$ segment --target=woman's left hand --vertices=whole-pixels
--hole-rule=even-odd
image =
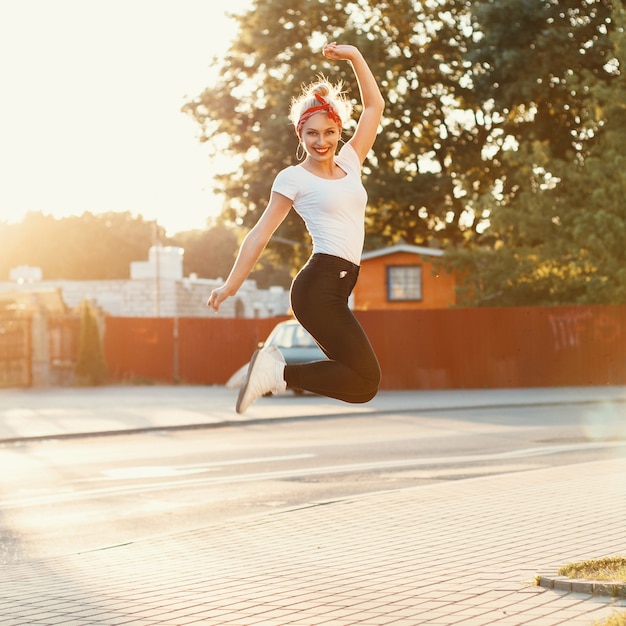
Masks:
[[[343,44],[337,44],[336,41],[325,45],[322,51],[323,54],[326,58],[334,60],[351,60],[359,52],[355,46]]]

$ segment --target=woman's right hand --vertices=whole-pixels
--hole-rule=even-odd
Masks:
[[[207,302],[207,306],[214,309],[213,310],[217,313],[223,301],[227,299],[231,294],[227,290],[226,285],[222,285],[222,286],[213,290]]]

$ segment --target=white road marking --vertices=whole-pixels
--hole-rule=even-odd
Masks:
[[[6,500],[0,500],[0,508],[23,508],[63,502],[79,501],[104,497],[122,496],[137,493],[148,493],[195,485],[228,484],[289,479],[332,474],[399,469],[440,465],[445,465],[526,458],[577,451],[626,447],[625,442],[592,442],[586,443],[536,447],[497,453],[443,457],[415,458],[381,461],[265,471],[237,475],[217,476],[207,476],[190,479],[121,485],[76,491],[66,491],[46,495]],[[260,458],[255,461],[243,459],[238,463],[253,462],[266,462],[270,459],[283,460],[309,458],[314,455],[295,455],[291,457],[274,457]],[[236,465],[237,461],[223,463],[215,463],[216,468],[227,464]]]
[[[101,477],[80,479],[85,482],[90,481],[107,480],[172,477],[216,471],[223,467],[260,463],[270,463],[297,460],[314,457],[314,454],[300,454],[296,455],[267,457],[256,457],[209,463],[162,466],[137,466],[121,468],[115,468],[103,471]]]

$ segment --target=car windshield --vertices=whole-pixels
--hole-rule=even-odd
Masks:
[[[281,348],[306,347],[318,347],[311,336],[303,327],[298,324],[286,324],[276,328],[269,339],[267,343]]]

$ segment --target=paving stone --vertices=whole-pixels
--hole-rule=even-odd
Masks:
[[[534,576],[546,577],[566,563],[622,553],[626,540],[626,459],[606,461],[441,483],[351,498],[321,507],[307,507],[256,516],[102,550],[3,567],[0,571],[1,605],[12,609],[0,618],[0,626],[48,624],[104,625],[238,625],[387,625],[488,624],[552,626],[592,622],[624,608],[626,600],[591,595],[587,587],[572,591],[572,581],[559,583],[564,589],[533,586]]]

